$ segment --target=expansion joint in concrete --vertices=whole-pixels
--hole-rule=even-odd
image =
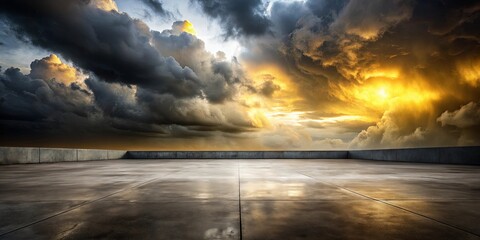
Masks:
[[[418,216],[435,222],[446,226],[463,232],[477,237],[480,237],[480,235],[474,233],[470,231],[463,229],[442,221],[436,219],[417,212],[408,209],[377,198],[366,195],[350,189],[348,188],[343,187],[333,183],[319,180],[317,178],[307,175],[309,174],[302,173],[297,171],[297,173],[298,173],[314,180],[315,181],[334,187],[338,188],[356,195],[387,205],[398,209]]]
[[[243,233],[242,220],[242,213],[241,196],[241,179],[240,164],[237,160],[238,180],[238,194],[239,218],[239,234],[240,240],[244,239],[243,238],[242,231]]]

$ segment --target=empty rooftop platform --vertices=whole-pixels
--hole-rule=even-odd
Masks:
[[[0,166],[0,239],[181,239],[246,239],[251,240],[320,239],[480,239],[480,166],[430,164],[346,159],[248,159],[214,159],[136,160],[123,159],[117,160],[6,165]]]

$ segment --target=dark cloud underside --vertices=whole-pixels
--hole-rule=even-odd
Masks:
[[[252,35],[262,35],[268,32],[270,22],[266,14],[265,4],[260,0],[192,0],[200,5],[205,14],[213,18],[218,19],[224,30],[227,37],[235,36]]]
[[[165,17],[171,17],[172,14],[164,8],[163,3],[158,0],[141,0],[144,4],[152,10],[155,14]]]

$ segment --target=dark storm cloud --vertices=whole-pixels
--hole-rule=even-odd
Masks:
[[[171,12],[167,11],[163,6],[163,3],[158,0],[140,0],[155,13],[158,15],[171,18],[172,16]]]
[[[290,34],[296,28],[297,22],[301,17],[308,13],[308,8],[301,2],[285,3],[287,2],[274,2],[271,9],[271,20],[273,27],[276,31],[276,33],[284,36]]]
[[[280,90],[280,87],[277,85],[271,80],[267,80],[262,84],[261,91],[262,94],[268,97],[272,97],[272,96],[276,90],[277,91]]]
[[[222,129],[226,126],[239,129],[249,127],[248,122],[243,122],[237,121],[237,126],[230,124],[228,113],[222,111],[218,108],[209,104],[208,101],[200,98],[179,100],[170,94],[159,94],[153,91],[139,87],[135,88],[115,83],[108,83],[92,78],[88,78],[85,82],[94,95],[96,105],[102,110],[105,116],[116,122],[118,125],[136,122],[145,124],[145,132],[153,125],[164,126],[173,124],[196,128],[197,127],[208,126],[214,129]],[[121,127],[127,129],[128,125]]]
[[[269,31],[270,22],[266,14],[265,6],[262,0],[190,0],[198,3],[206,14],[211,17],[219,20],[227,37],[248,35],[247,36],[263,35]]]
[[[51,131],[60,135],[77,128],[107,136],[119,132],[156,137],[169,137],[208,136],[247,132],[255,128],[242,107],[231,100],[241,86],[248,84],[237,62],[214,56],[206,51],[203,42],[194,36],[175,28],[163,32],[151,31],[146,24],[107,6],[108,11],[98,8],[87,1],[58,1],[48,0],[39,2],[33,1],[6,2],[0,10],[0,16],[17,35],[72,62],[75,67],[65,64],[54,54],[32,62],[30,74],[26,75],[15,69],[6,69],[0,84],[0,119],[3,128],[11,129],[4,137],[13,136],[19,131],[29,133],[28,129],[36,128],[29,136],[39,136]]]
[[[183,22],[175,22],[170,30],[166,30],[162,32],[153,32],[152,42],[156,49],[163,55],[173,57],[183,66],[187,66],[197,73],[197,77],[204,80],[204,89],[202,89],[208,100],[214,103],[221,103],[232,98],[239,87],[248,83],[244,76],[243,71],[236,60],[228,60],[221,56],[217,57],[206,51],[204,42],[195,36],[185,32],[181,32],[178,28]]]
[[[35,2],[30,1],[10,3],[5,6],[3,14],[11,23],[18,34],[30,38],[33,44],[60,53],[64,57],[71,60],[78,66],[85,70],[92,72],[101,79],[110,82],[136,85],[160,93],[167,93],[179,98],[189,98],[205,95],[210,101],[218,103],[230,99],[237,89],[234,85],[244,80],[240,69],[233,63],[217,59],[205,50],[204,43],[193,35],[182,33],[175,22],[173,29],[162,33],[150,30],[142,21],[132,19],[127,15],[112,11],[108,12],[89,5],[85,5],[83,1],[68,0],[61,3],[61,8],[49,1]],[[70,32],[66,29],[77,29]]]
[[[308,63],[301,58],[309,59],[316,63],[317,67],[335,67],[345,78],[349,78],[352,70],[357,71],[360,65],[372,63],[371,56],[380,57],[409,56],[425,43],[435,48],[440,45],[449,51],[441,54],[449,54],[460,51],[452,47],[467,49],[476,46],[480,31],[473,26],[478,26],[478,12],[480,5],[477,1],[413,1],[409,0],[385,1],[371,1],[365,2],[356,0],[346,1],[324,1],[307,1],[304,5],[309,7],[310,15],[308,11],[298,18],[293,18],[285,25],[284,12],[299,12],[299,3],[275,3],[272,9],[272,20],[277,19],[273,25],[282,25],[297,26],[285,35],[280,29],[275,29],[276,37],[288,36],[279,48],[290,57],[295,57],[300,68],[307,67],[302,62]],[[440,33],[439,28],[449,32]],[[456,44],[457,39],[462,43]],[[419,53],[424,54],[420,48]]]
[[[135,111],[137,106],[129,105],[120,91],[108,96],[94,95],[91,89],[84,84],[76,82],[67,85],[63,83],[61,79],[43,79],[24,74],[15,68],[9,68],[0,74],[0,129],[1,133],[0,142],[4,144],[18,146],[35,146],[78,147],[80,143],[93,148],[109,145],[113,138],[126,138],[137,135],[152,136],[150,135],[171,136],[175,133],[164,132],[162,127],[154,124],[150,124],[136,115],[136,121],[131,120],[134,116],[130,113],[124,113],[130,111]],[[53,69],[40,64],[37,68],[44,67],[43,73]],[[96,101],[96,97],[102,97],[101,101]],[[128,110],[124,107],[134,107]],[[112,87],[112,91],[119,90]],[[108,100],[110,105],[106,106]]]
[[[20,120],[36,122],[56,122],[60,121],[68,115],[73,115],[78,119],[93,116],[98,113],[98,109],[92,104],[91,94],[89,92],[75,84],[66,85],[53,79],[47,80],[31,78],[29,75],[25,75],[16,68],[7,68],[0,76],[0,97],[1,101],[0,106],[0,120]]]
[[[147,26],[141,21],[132,19],[127,15],[112,11],[108,12],[87,4],[83,1],[68,0],[59,2],[50,0],[44,1],[20,1],[6,2],[0,10],[2,15],[9,20],[19,35],[27,36],[33,44],[58,53],[76,63],[79,67],[92,72],[106,81],[134,84],[152,89],[159,92],[167,92],[179,97],[191,97],[199,94],[202,84],[194,72],[189,67],[181,67],[173,58],[163,57],[149,44],[150,32]]]
[[[37,60],[33,60],[32,65],[37,69],[26,76],[16,68],[9,68],[0,74],[0,121],[3,135],[0,141],[25,134],[32,138],[43,137],[61,136],[72,132],[79,131],[78,136],[86,134],[98,134],[108,137],[122,132],[131,135],[140,135],[154,137],[189,137],[218,135],[222,132],[228,134],[252,131],[252,124],[234,103],[223,105],[213,105],[206,99],[199,97],[187,99],[179,99],[171,94],[162,94],[155,91],[137,86],[105,82],[93,76],[87,79],[65,84],[61,78],[66,65],[62,68],[58,68],[59,63],[46,61],[52,56]],[[49,76],[58,76],[53,79]],[[41,78],[47,75],[47,79]]]
[[[82,1],[71,1],[63,1],[59,6],[50,1],[35,2],[27,1],[6,4],[2,13],[11,23],[18,34],[26,36],[35,44],[44,48],[61,53],[63,57],[70,59],[78,66],[95,74],[100,79],[113,84],[104,86],[114,87],[120,92],[136,87],[138,94],[132,97],[141,99],[139,94],[151,96],[164,108],[147,109],[156,113],[144,114],[146,111],[127,109],[142,109],[143,105],[129,105],[121,101],[119,97],[115,99],[108,99],[108,91],[101,91],[98,85],[94,85],[92,79],[86,83],[94,92],[96,101],[106,114],[121,118],[138,118],[152,122],[157,120],[161,124],[202,124],[200,119],[193,119],[187,113],[182,120],[180,115],[176,116],[175,110],[196,108],[185,104],[194,104],[195,99],[204,98],[215,103],[222,103],[229,100],[244,79],[237,63],[216,58],[206,51],[203,42],[192,35],[181,32],[175,28],[162,33],[150,30],[142,21],[132,19],[127,15],[112,11],[108,12],[86,4]],[[117,104],[113,110],[107,101],[102,101],[103,97]],[[209,115],[193,114],[198,117],[209,118]],[[164,109],[174,109],[172,113],[161,111]],[[184,99],[183,105],[174,102]],[[76,31],[67,31],[67,29],[76,29]],[[35,24],[29,24],[34,19]]]
[[[306,5],[311,11],[314,15],[320,18],[324,18],[328,21],[330,22],[334,20],[338,15],[339,13],[345,6],[349,1],[350,0],[327,0],[315,1],[309,0],[311,1],[307,1]]]
[[[357,113],[374,112],[382,116],[380,121],[359,134],[349,146],[360,147],[450,145],[480,143],[479,139],[463,137],[466,132],[478,132],[478,130],[465,130],[453,123],[453,119],[462,119],[470,123],[478,123],[477,118],[453,117],[444,112],[447,110],[462,109],[469,103],[478,101],[480,78],[478,70],[480,44],[480,3],[476,1],[422,1],[406,0],[384,1],[378,0],[370,1],[349,0],[342,1],[321,0],[303,2],[277,2],[272,5],[270,21],[274,37],[268,36],[259,37],[254,41],[247,42],[247,48],[252,51],[243,55],[243,59],[254,64],[274,64],[287,71],[305,101],[298,106],[308,111],[313,109],[318,118],[330,114],[331,109],[341,112],[353,111]],[[351,90],[381,80],[370,75],[381,74],[383,69],[398,69],[398,77],[382,79],[385,83],[413,88],[421,94],[425,94],[429,91],[441,94],[443,99],[430,100],[416,110],[395,103],[388,109],[379,110],[370,107],[368,103],[356,101]]]
[[[427,24],[429,32],[435,34],[442,35],[447,33],[462,25],[466,24],[477,17],[480,6],[479,2],[474,0],[448,1],[440,1],[417,1],[414,13],[415,16],[418,21]]]

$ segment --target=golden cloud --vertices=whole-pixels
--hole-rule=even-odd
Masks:
[[[196,31],[192,23],[188,20],[183,20],[185,21],[178,21],[173,23],[172,28],[172,34],[177,35],[182,34],[180,33],[184,32],[188,33],[192,35],[196,35]]]
[[[55,79],[59,82],[63,82],[67,85],[73,82],[77,81],[82,78],[82,74],[76,70],[76,68],[62,62],[60,58],[56,54],[51,54],[50,56],[43,58],[39,60],[36,60],[31,63],[31,68],[30,75],[32,78],[49,79]]]
[[[118,13],[118,8],[115,1],[113,0],[91,0],[90,3],[92,5],[100,9],[107,11],[117,11]]]

